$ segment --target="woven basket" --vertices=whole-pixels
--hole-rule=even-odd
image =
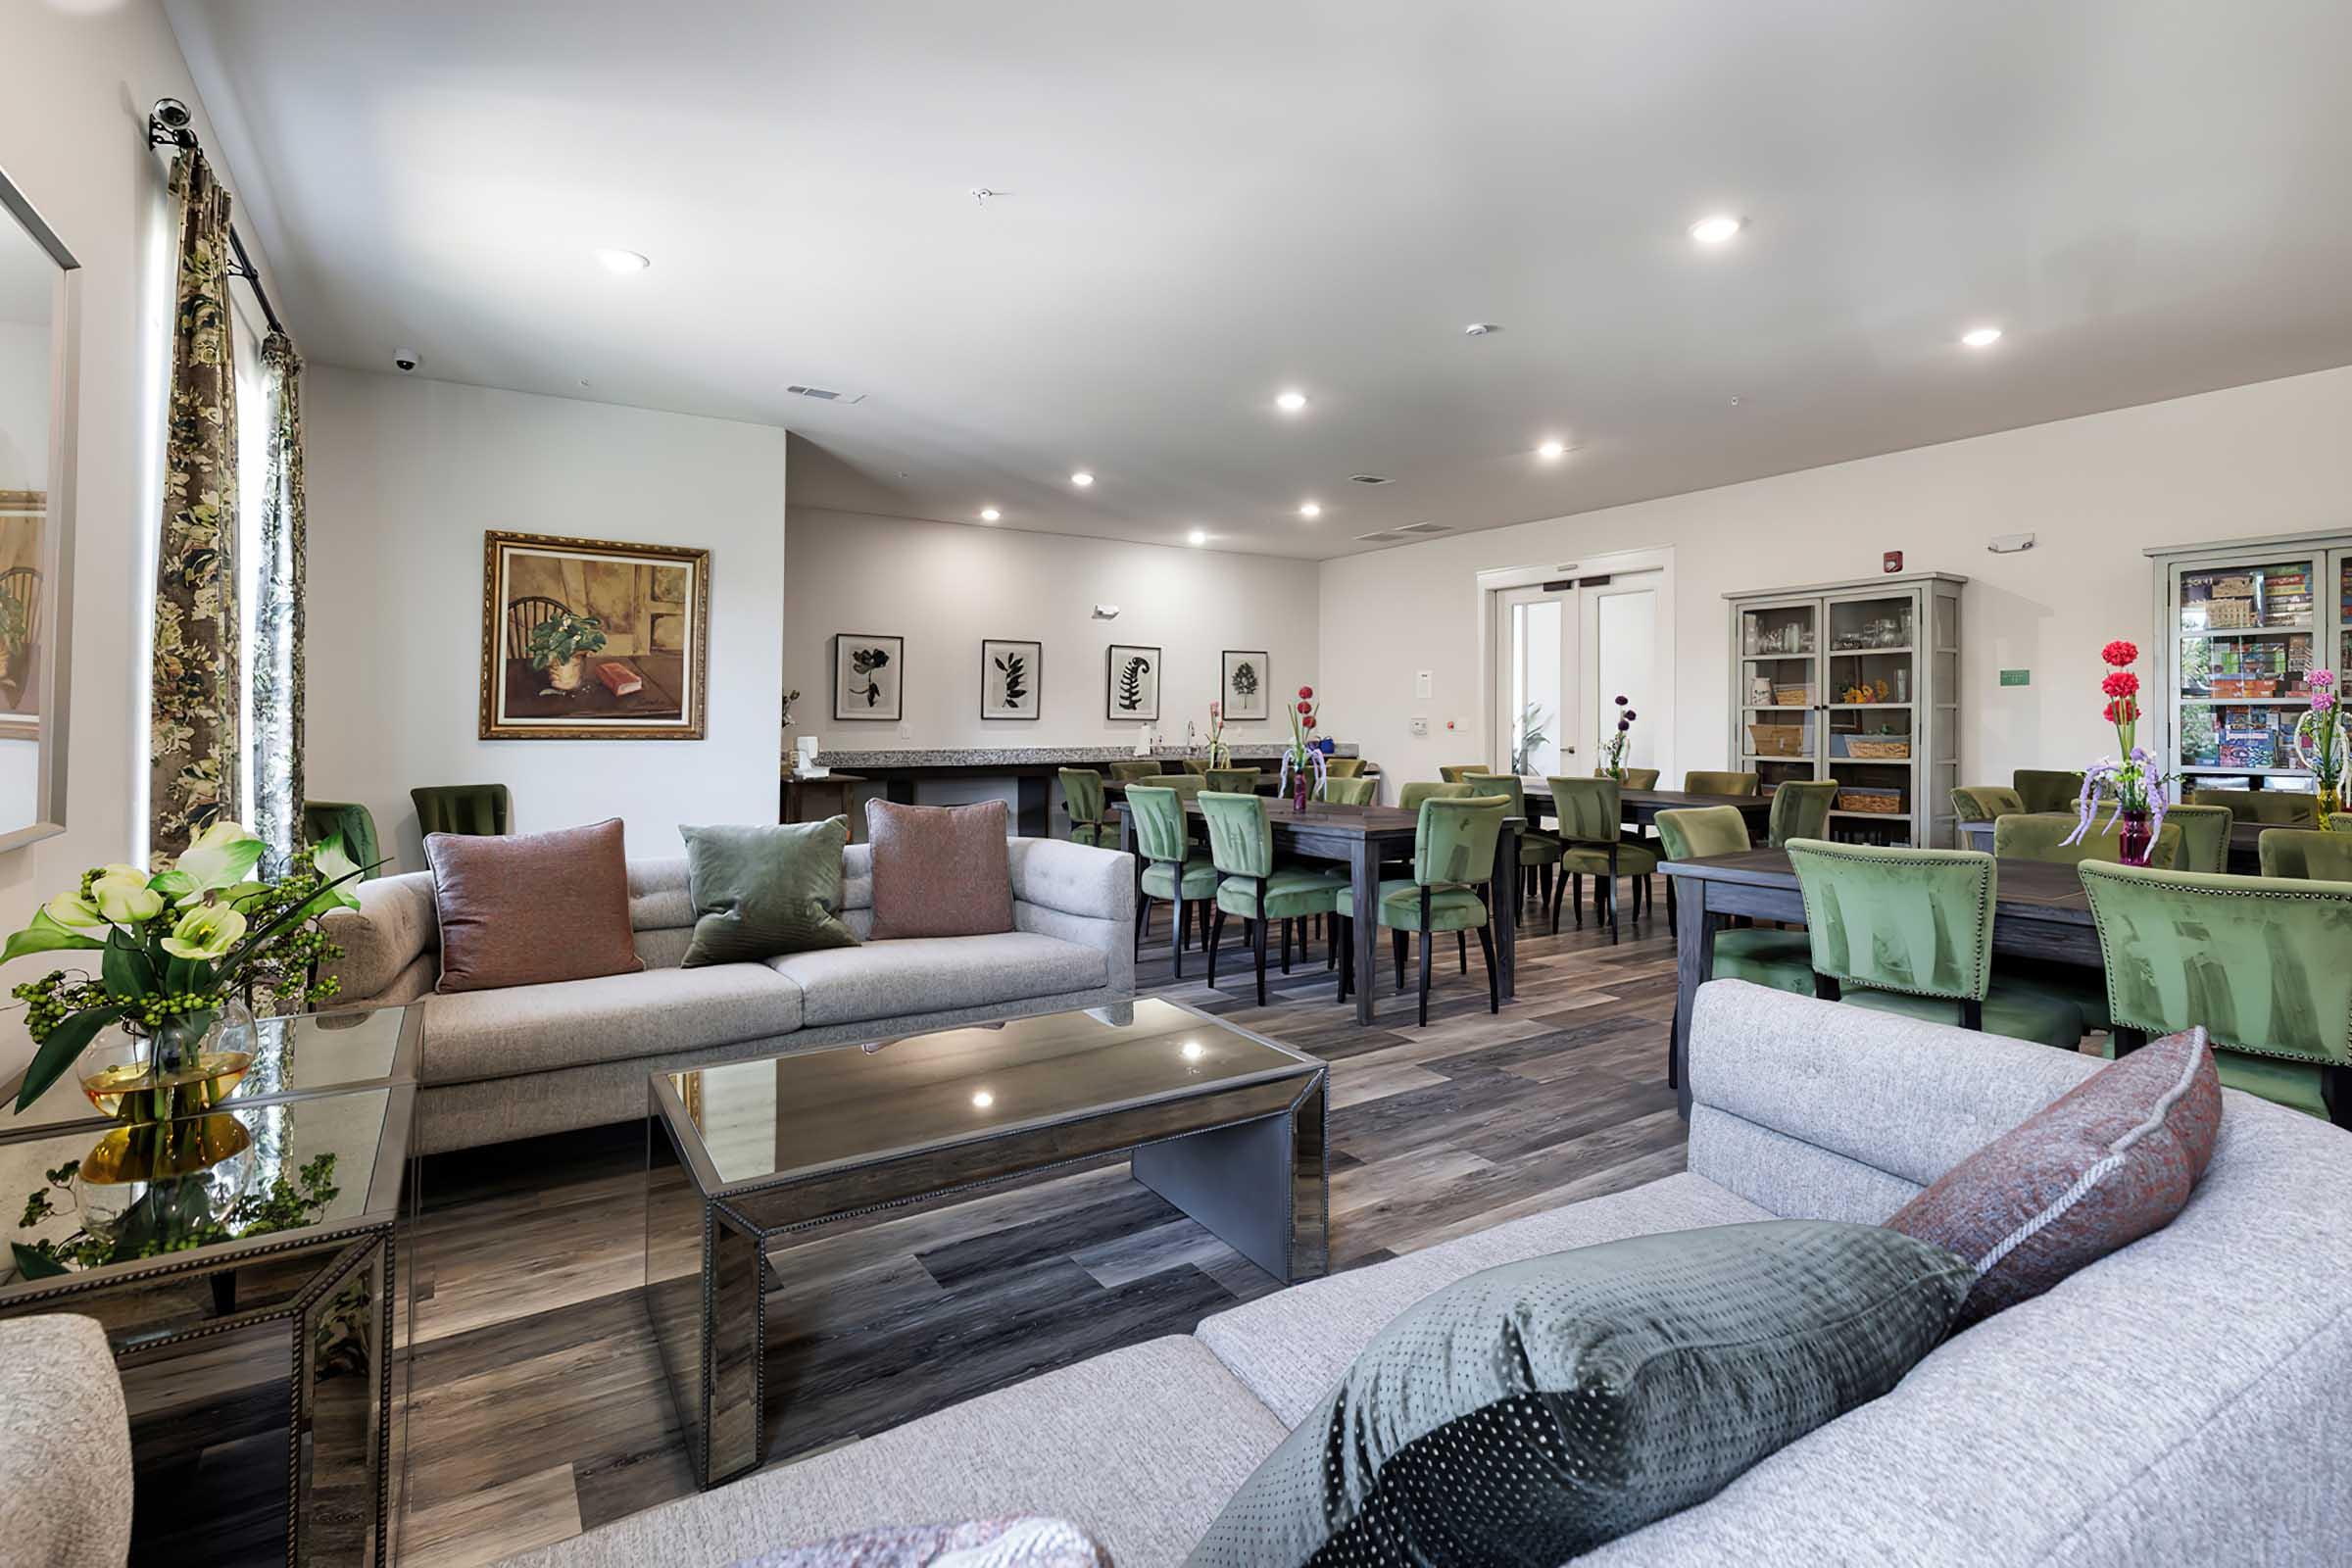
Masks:
[[[1897,794],[1870,791],[1842,790],[1837,798],[1837,809],[1856,813],[1900,815],[1903,810],[1902,798]]]
[[[1909,740],[1896,740],[1852,738],[1846,742],[1847,756],[1855,760],[1904,760],[1910,759],[1911,749]]]
[[[1784,684],[1774,687],[1774,700],[1777,707],[1811,707],[1811,690],[1809,684]]]
[[[1802,756],[1804,751],[1805,726],[1801,724],[1751,724],[1746,726],[1751,739],[1751,755],[1760,758]]]

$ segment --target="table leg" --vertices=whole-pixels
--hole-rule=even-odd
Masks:
[[[1725,917],[1708,911],[1705,880],[1689,878],[1692,892],[1683,899],[1676,941],[1677,1004],[1672,1024],[1669,1074],[1678,1096],[1678,1112],[1688,1121],[1692,1102],[1688,1062],[1690,1030],[1696,990],[1710,977],[1715,934]]]
[[[758,1467],[765,1455],[764,1370],[764,1258],[758,1234],[741,1229],[713,1203],[710,1207],[706,1236],[705,1334],[710,1357],[704,1396],[708,1487]]]
[[[1181,1209],[1284,1284],[1323,1275],[1328,1270],[1328,1197],[1325,1135],[1326,1075],[1320,1073],[1289,1112],[1139,1147],[1131,1157],[1134,1177]]]
[[[1353,947],[1356,1021],[1365,1026],[1372,1024],[1375,970],[1374,947],[1379,925],[1378,914],[1379,858],[1377,850],[1360,836],[1352,842],[1349,861],[1352,905],[1355,911],[1350,939]]]
[[[1505,1001],[1515,997],[1515,948],[1518,901],[1515,897],[1519,872],[1518,831],[1514,821],[1506,819],[1497,836],[1495,863],[1492,888],[1498,895],[1489,899],[1491,918],[1495,928],[1494,940],[1500,967],[1500,991]]]

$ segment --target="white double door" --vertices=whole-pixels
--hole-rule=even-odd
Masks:
[[[1667,719],[1667,693],[1657,688],[1658,605],[1666,574],[1660,569],[1565,579],[1496,592],[1494,665],[1492,764],[1535,776],[1591,774],[1599,764],[1602,747],[1615,731],[1621,695],[1641,717],[1631,729],[1625,766],[1651,767]]]

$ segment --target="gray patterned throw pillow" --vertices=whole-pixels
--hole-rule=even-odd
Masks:
[[[1390,1321],[1326,1397],[1238,1492],[1188,1559],[1193,1568],[1348,1568],[1380,1564],[1552,1566],[1711,1495],[1779,1447],[1887,1391],[1943,1339],[1975,1278],[1971,1264],[1942,1248],[1877,1227],[1819,1221],[1774,1221],[1632,1238],[1490,1269],[1435,1293]]]

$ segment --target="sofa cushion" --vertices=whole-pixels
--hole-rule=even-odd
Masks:
[[[866,806],[872,868],[873,934],[876,939],[971,936],[1011,931],[1013,900],[1006,849],[1007,810],[1004,801],[991,801],[954,808],[920,807],[871,799]]]
[[[1194,1339],[1170,1337],[1120,1349],[986,1395],[820,1455],[763,1471],[714,1491],[637,1513],[571,1541],[508,1559],[503,1568],[643,1568],[650,1564],[714,1564],[878,1526],[974,1517],[1023,1509],[1071,1521],[1099,1542],[1119,1568],[1179,1563],[1233,1492],[1282,1440],[1286,1429]]]
[[[426,1002],[420,1080],[430,1084],[488,1079],[788,1035],[802,1024],[802,996],[796,985],[762,965],[750,963],[679,968],[440,996]]]
[[[697,916],[692,942],[680,960],[687,967],[759,959],[789,953],[855,945],[856,939],[839,920],[843,851],[849,838],[846,816],[813,823],[680,826],[687,848],[692,906]]]
[[[1288,1425],[1303,1419],[1361,1350],[1393,1317],[1423,1297],[1481,1269],[1573,1248],[1642,1234],[1770,1219],[1775,1216],[1703,1179],[1686,1173],[1492,1227],[1396,1259],[1293,1287],[1204,1319],[1196,1333]]]
[[[1004,932],[985,936],[874,941],[861,947],[803,953],[768,959],[765,966],[800,987],[804,1020],[809,1027],[918,1014],[1089,990],[1107,984],[1108,959],[1102,950],[1031,932]]]
[[[440,992],[456,993],[622,974],[643,967],[630,941],[629,882],[620,818],[595,824],[530,835],[481,836],[429,833],[423,844],[432,872],[441,949]]]

